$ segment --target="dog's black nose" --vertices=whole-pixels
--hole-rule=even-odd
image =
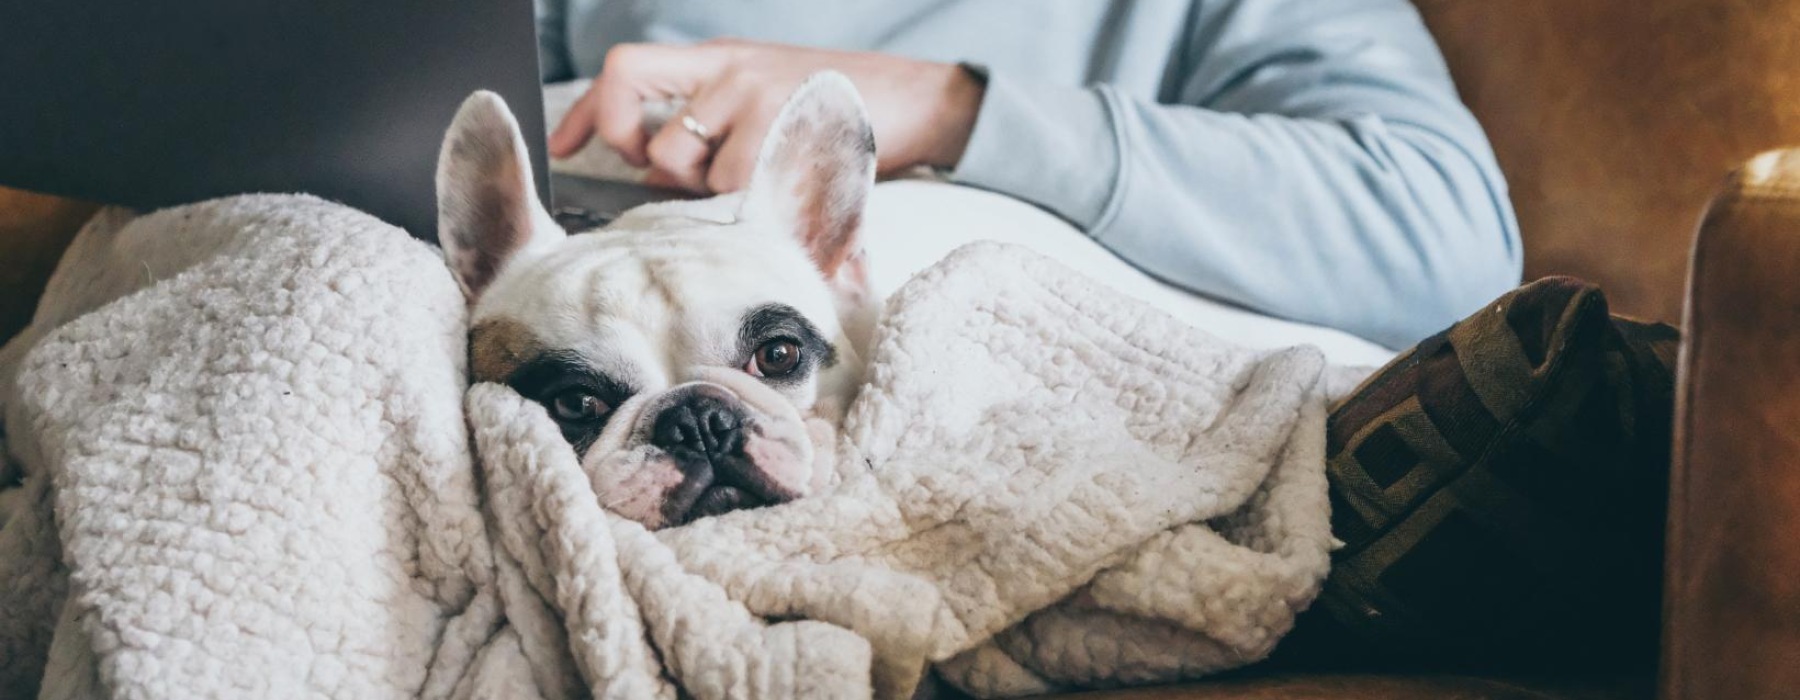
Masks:
[[[743,416],[740,408],[729,401],[708,393],[696,392],[662,411],[656,420],[652,430],[651,443],[667,452],[690,452],[714,461],[741,451],[744,441],[742,432]]]
[[[704,391],[696,391],[664,409],[653,424],[650,442],[673,458],[684,479],[663,502],[663,513],[669,524],[676,525],[738,509],[753,508],[789,500],[792,496],[759,467],[744,451],[746,426],[744,409],[734,400]]]

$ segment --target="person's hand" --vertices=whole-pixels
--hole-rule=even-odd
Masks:
[[[621,44],[608,52],[602,72],[556,128],[548,144],[552,156],[569,157],[597,135],[635,167],[649,167],[648,182],[703,192],[729,192],[742,188],[750,177],[764,136],[788,95],[813,73],[829,69],[847,74],[863,96],[875,134],[879,173],[887,174],[917,166],[953,167],[962,156],[984,91],[980,83],[958,65],[914,60],[884,54],[833,51],[719,39],[698,45]],[[642,129],[644,101],[686,97],[686,107],[652,136]],[[712,137],[709,144],[682,124],[681,114],[689,115]]]

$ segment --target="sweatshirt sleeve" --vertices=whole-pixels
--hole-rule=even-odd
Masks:
[[[1069,220],[1102,244],[1148,273],[1193,291],[1277,316],[1344,329],[1391,347],[1403,347],[1460,319],[1519,283],[1522,255],[1505,184],[1481,128],[1460,101],[1431,36],[1408,0],[1230,0],[1200,4],[1164,95],[1155,100],[1133,97],[1104,84],[1085,88],[1040,84],[999,71],[986,71],[987,91],[967,149],[951,178],[1033,202]]]

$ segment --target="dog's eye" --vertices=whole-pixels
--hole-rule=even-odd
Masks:
[[[801,349],[798,343],[787,339],[777,339],[765,343],[757,349],[748,368],[750,374],[760,377],[777,378],[790,374],[799,367],[801,358]]]
[[[597,420],[606,415],[612,409],[606,403],[589,391],[579,388],[571,388],[555,395],[551,402],[551,411],[555,418],[564,422],[589,422]]]

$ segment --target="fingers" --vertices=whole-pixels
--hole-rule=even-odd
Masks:
[[[549,155],[558,158],[569,157],[582,148],[598,133],[604,142],[622,155],[626,161],[639,168],[646,165],[643,133],[634,125],[642,123],[642,98],[631,68],[629,45],[621,45],[609,51],[602,72],[570,109],[548,139]]]
[[[644,100],[693,95],[703,85],[713,81],[725,64],[725,56],[734,48],[724,45],[680,46],[649,44],[621,44],[608,51],[600,74],[555,130],[550,139],[549,150],[554,157],[568,157],[597,135],[635,167],[650,165],[647,149],[650,138],[642,131]]]
[[[588,142],[595,132],[595,113],[598,100],[598,82],[596,81],[571,107],[550,135],[548,142],[548,149],[551,156],[557,158],[565,158],[572,155]]]
[[[668,181],[657,184],[670,184],[695,192],[708,192],[707,174],[715,149],[729,142],[736,128],[735,120],[740,102],[740,94],[733,80],[711,82],[690,99],[682,113],[669,121],[646,143],[645,152],[653,169]],[[706,133],[707,139],[689,129],[682,116],[691,117]]]
[[[680,189],[681,185],[676,181],[674,177],[655,169],[649,169],[645,173],[641,183],[649,186],[667,189]]]
[[[595,81],[592,118],[599,137],[633,166],[642,167],[648,163],[645,151],[646,136],[643,130],[643,101],[655,95],[635,82],[641,77],[631,72],[636,68],[624,59],[632,54],[622,53],[616,48],[610,54],[601,75]]]
[[[741,109],[738,122],[734,124],[731,136],[721,142],[713,155],[705,176],[705,185],[708,190],[719,193],[739,191],[747,186],[760,153],[763,137],[767,133],[774,116],[769,110]]]

